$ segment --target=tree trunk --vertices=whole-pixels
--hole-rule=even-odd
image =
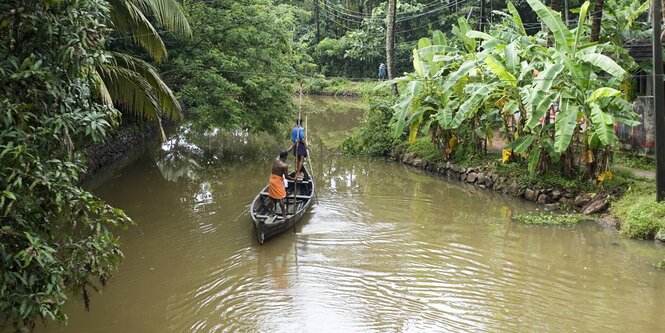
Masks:
[[[484,32],[483,31],[484,20],[485,12],[485,0],[480,0],[480,11],[478,25],[478,31]]]
[[[599,39],[599,33],[601,28],[602,14],[604,6],[604,0],[595,0],[595,4],[594,6],[592,19],[591,42],[597,42]]]
[[[315,0],[315,11],[316,31],[316,37],[317,45],[320,41],[320,29],[319,10],[319,0]]]
[[[394,57],[395,35],[396,2],[398,0],[388,0],[388,13],[387,18],[386,41],[386,63],[388,75],[388,80],[393,79],[394,71]],[[396,96],[398,94],[397,85],[393,83],[391,87],[392,93]]]
[[[569,26],[569,11],[568,0],[564,0],[565,22],[565,24],[568,28]]]

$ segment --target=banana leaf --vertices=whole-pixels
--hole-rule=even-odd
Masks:
[[[400,97],[401,101],[393,106],[391,108],[395,111],[393,115],[393,134],[396,138],[401,134],[407,124],[407,116],[408,110],[412,103],[414,98],[419,95],[423,87],[422,81],[416,80],[411,80],[407,85],[406,89],[404,89]]]
[[[442,91],[446,91],[453,88],[453,87],[459,80],[465,76],[472,70],[478,66],[475,60],[471,60],[464,63],[454,72],[448,75],[447,79],[445,80],[441,89]]]
[[[537,104],[528,104],[528,111],[530,111],[526,126],[531,129],[537,126],[540,119],[544,116],[546,111],[548,110],[552,100],[556,99],[557,93],[548,93],[542,90],[537,90],[534,94],[533,100],[537,100]]]
[[[418,49],[424,48],[432,45],[430,39],[426,37],[422,37],[424,38],[420,38],[418,42]]]
[[[589,103],[595,102],[597,99],[601,98],[612,97],[621,96],[621,92],[618,90],[611,88],[607,87],[603,87],[597,89],[591,94],[587,100],[588,104]]]
[[[573,36],[561,18],[561,14],[551,9],[538,0],[527,0],[528,3],[551,32],[556,42],[556,48],[568,54],[572,53],[569,44],[569,43],[573,41]]]
[[[535,139],[536,138],[532,135],[523,135],[518,138],[504,147],[504,150],[513,150],[513,152],[517,153],[521,153],[527,150],[531,145]]]
[[[432,55],[432,56],[439,55],[445,55],[446,53],[450,53],[459,52],[456,48],[448,46],[442,45],[433,45],[422,48],[418,48],[418,52],[421,56]]]
[[[446,35],[439,30],[435,30],[434,32],[433,30],[433,45],[442,46],[448,45],[447,44],[447,42]]]
[[[485,62],[489,68],[499,79],[502,83],[508,86],[515,87],[517,86],[517,79],[510,73],[507,70],[498,60],[491,55],[490,55],[485,58]]]
[[[461,105],[455,116],[451,122],[451,128],[457,128],[467,116],[471,114],[476,111],[481,103],[487,98],[490,93],[494,88],[494,84],[485,84],[474,90],[473,94]]]
[[[633,22],[643,13],[647,10],[648,10],[650,6],[652,1],[651,0],[647,0],[631,14],[623,28],[623,30],[628,31],[630,31],[632,27]]]
[[[541,151],[541,147],[538,147],[531,151],[529,155],[528,160],[528,169],[529,173],[533,173],[536,171],[538,163],[540,159]]]
[[[416,49],[413,49],[413,66],[416,73],[420,78],[424,78],[426,74],[424,73],[429,73],[429,67],[426,62],[421,61],[420,57]]]
[[[450,124],[452,120],[452,109],[448,106],[444,108],[439,109],[435,117],[443,129],[450,129]]]
[[[454,32],[458,32],[460,38],[463,42],[464,46],[466,47],[469,52],[475,52],[477,47],[477,42],[472,38],[467,37],[466,34],[468,31],[472,30],[466,19],[463,17],[458,17],[458,26],[453,29]]]
[[[577,28],[575,32],[575,37],[573,47],[573,52],[576,53],[580,38],[584,29],[583,28],[585,23],[588,10],[590,4],[589,1],[585,1],[581,7],[580,9],[580,13]]]
[[[593,130],[603,144],[604,145],[609,145],[613,142],[614,134],[614,119],[611,115],[604,112],[599,107],[596,103],[591,103],[591,120],[593,124]]]
[[[488,41],[495,40],[496,38],[486,33],[474,30],[470,30],[465,33],[466,37],[474,39],[480,39]]]
[[[567,150],[577,125],[577,119],[579,110],[578,106],[570,103],[565,99],[562,107],[556,115],[555,126],[555,135],[554,150],[558,153],[562,153]]]
[[[520,63],[520,59],[517,50],[517,44],[513,41],[504,48],[504,56],[506,67],[509,72],[514,73],[518,71]]]
[[[507,7],[509,11],[512,15],[514,21],[518,29],[518,32],[523,36],[527,36],[527,34],[523,24],[523,22],[519,13],[515,7],[511,2],[507,2]]]
[[[613,60],[605,55],[597,53],[590,54],[586,54],[581,57],[583,60],[588,62],[595,66],[600,68],[608,73],[613,76],[618,77],[622,77],[626,75],[626,71]]]

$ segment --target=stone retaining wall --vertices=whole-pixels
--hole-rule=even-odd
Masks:
[[[551,187],[545,187],[535,184],[520,185],[516,179],[503,177],[487,167],[474,167],[464,168],[448,162],[444,164],[434,164],[416,157],[411,152],[395,156],[396,161],[442,175],[485,189],[491,189],[503,194],[525,199],[545,206],[549,210],[568,208],[587,215],[602,212],[607,209],[610,196],[618,194],[619,188],[609,192],[603,190],[597,193],[582,193],[576,189],[571,189]]]
[[[158,128],[155,123],[143,121],[138,121],[123,119],[123,123],[103,142],[88,147],[85,152],[87,159],[86,167],[87,171],[81,178],[81,183],[89,180],[96,172],[105,167],[116,163],[132,155],[132,153],[145,146],[148,141],[158,139]]]

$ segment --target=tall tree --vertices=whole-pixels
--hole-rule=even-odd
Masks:
[[[386,31],[386,62],[388,74],[388,79],[392,79],[394,74],[394,59],[395,37],[396,0],[388,0],[388,13],[386,22],[387,26]],[[391,87],[393,94],[398,95],[397,86],[394,82]]]
[[[165,81],[174,87],[188,109],[188,115],[194,127],[206,129],[217,128],[233,130],[246,128],[255,131],[277,132],[279,123],[287,121],[292,114],[292,79],[306,72],[308,60],[299,43],[293,43],[293,32],[299,19],[311,12],[311,8],[301,12],[289,5],[274,5],[273,0],[245,0],[242,4],[232,0],[218,0],[214,2],[199,1],[186,3],[186,8],[192,23],[194,35],[191,39],[178,36],[170,36],[164,39],[172,52],[170,58],[159,66],[164,70]]]
[[[599,35],[601,26],[603,9],[604,5],[604,0],[595,0],[592,18],[592,26],[590,40],[592,42],[597,42],[599,39]]]
[[[40,318],[66,322],[63,304],[71,294],[83,295],[86,307],[89,300],[88,291],[107,281],[122,257],[118,240],[112,231],[130,222],[122,211],[111,207],[77,185],[83,167],[80,157],[82,147],[103,139],[120,116],[117,111],[99,103],[91,94],[95,84],[90,73],[108,61],[104,50],[105,36],[109,31],[107,3],[100,0],[3,0],[0,4],[0,81],[0,189],[0,326],[13,323],[17,331],[32,327]]]

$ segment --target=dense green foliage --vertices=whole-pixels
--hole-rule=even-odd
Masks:
[[[292,93],[292,82],[299,74],[296,63],[298,54],[294,49],[292,32],[299,19],[299,11],[290,5],[274,6],[271,0],[247,0],[241,1],[222,0],[214,2],[202,1],[188,2],[184,7],[192,26],[193,38],[167,38],[166,43],[171,51],[169,60],[161,66],[166,82],[174,88],[184,104],[188,116],[197,128],[209,129],[214,128],[230,129],[247,128],[258,131],[275,131],[279,123],[287,122],[293,114]]]
[[[432,140],[440,143],[449,154],[458,147],[446,144],[451,137],[458,137],[462,147],[472,147],[476,153],[483,153],[495,130],[501,130],[508,143],[504,149],[513,152],[505,158],[527,160],[529,171],[544,174],[551,168],[556,168],[566,176],[573,176],[580,167],[586,178],[593,179],[608,170],[614,138],[613,125],[618,122],[634,126],[636,117],[629,103],[623,98],[619,87],[626,78],[627,71],[606,55],[616,50],[618,46],[608,43],[588,44],[588,26],[585,21],[590,6],[587,1],[580,9],[580,19],[575,31],[566,27],[559,14],[536,0],[528,0],[529,4],[550,30],[550,36],[543,32],[532,36],[527,34],[519,14],[509,3],[509,14],[501,22],[490,25],[489,33],[472,30],[465,18],[460,18],[450,40],[442,33],[435,31],[432,39],[422,38],[413,53],[414,72],[396,80],[408,83],[394,106],[393,128],[396,136],[408,127],[410,143],[421,133],[428,133]],[[556,104],[556,121],[552,108]]]
[[[651,170],[655,171],[656,167],[654,158],[648,156],[635,154],[625,153],[621,153],[617,152],[614,157],[615,164],[621,165],[627,167],[638,169],[647,170]]]
[[[620,231],[622,235],[632,238],[647,239],[653,239],[659,230],[665,231],[665,202],[656,203],[654,194],[655,192],[654,184],[646,184],[634,183],[629,189],[622,198],[612,203],[610,210],[611,213],[619,218],[622,222]]]
[[[399,141],[391,136],[389,132],[389,122],[391,118],[391,111],[387,103],[370,104],[370,109],[366,112],[361,130],[357,131],[344,142],[343,147],[344,153],[355,155],[383,156],[389,153]]]
[[[12,0],[0,4],[0,100],[0,220],[0,312],[2,319],[17,326],[33,326],[37,318],[49,318],[65,322],[67,318],[61,307],[70,292],[82,292],[87,305],[89,288],[95,288],[96,280],[104,284],[122,257],[116,238],[110,230],[130,223],[123,212],[109,206],[75,184],[82,171],[81,150],[88,142],[103,140],[120,115],[115,110],[98,103],[95,94],[96,83],[90,73],[108,60],[103,49],[104,36],[108,31],[108,8],[104,0],[82,0],[40,1]]]
[[[428,161],[434,163],[441,161],[443,156],[442,152],[438,148],[438,147],[427,138],[419,138],[411,144],[406,147],[407,152],[413,154],[417,157]]]

